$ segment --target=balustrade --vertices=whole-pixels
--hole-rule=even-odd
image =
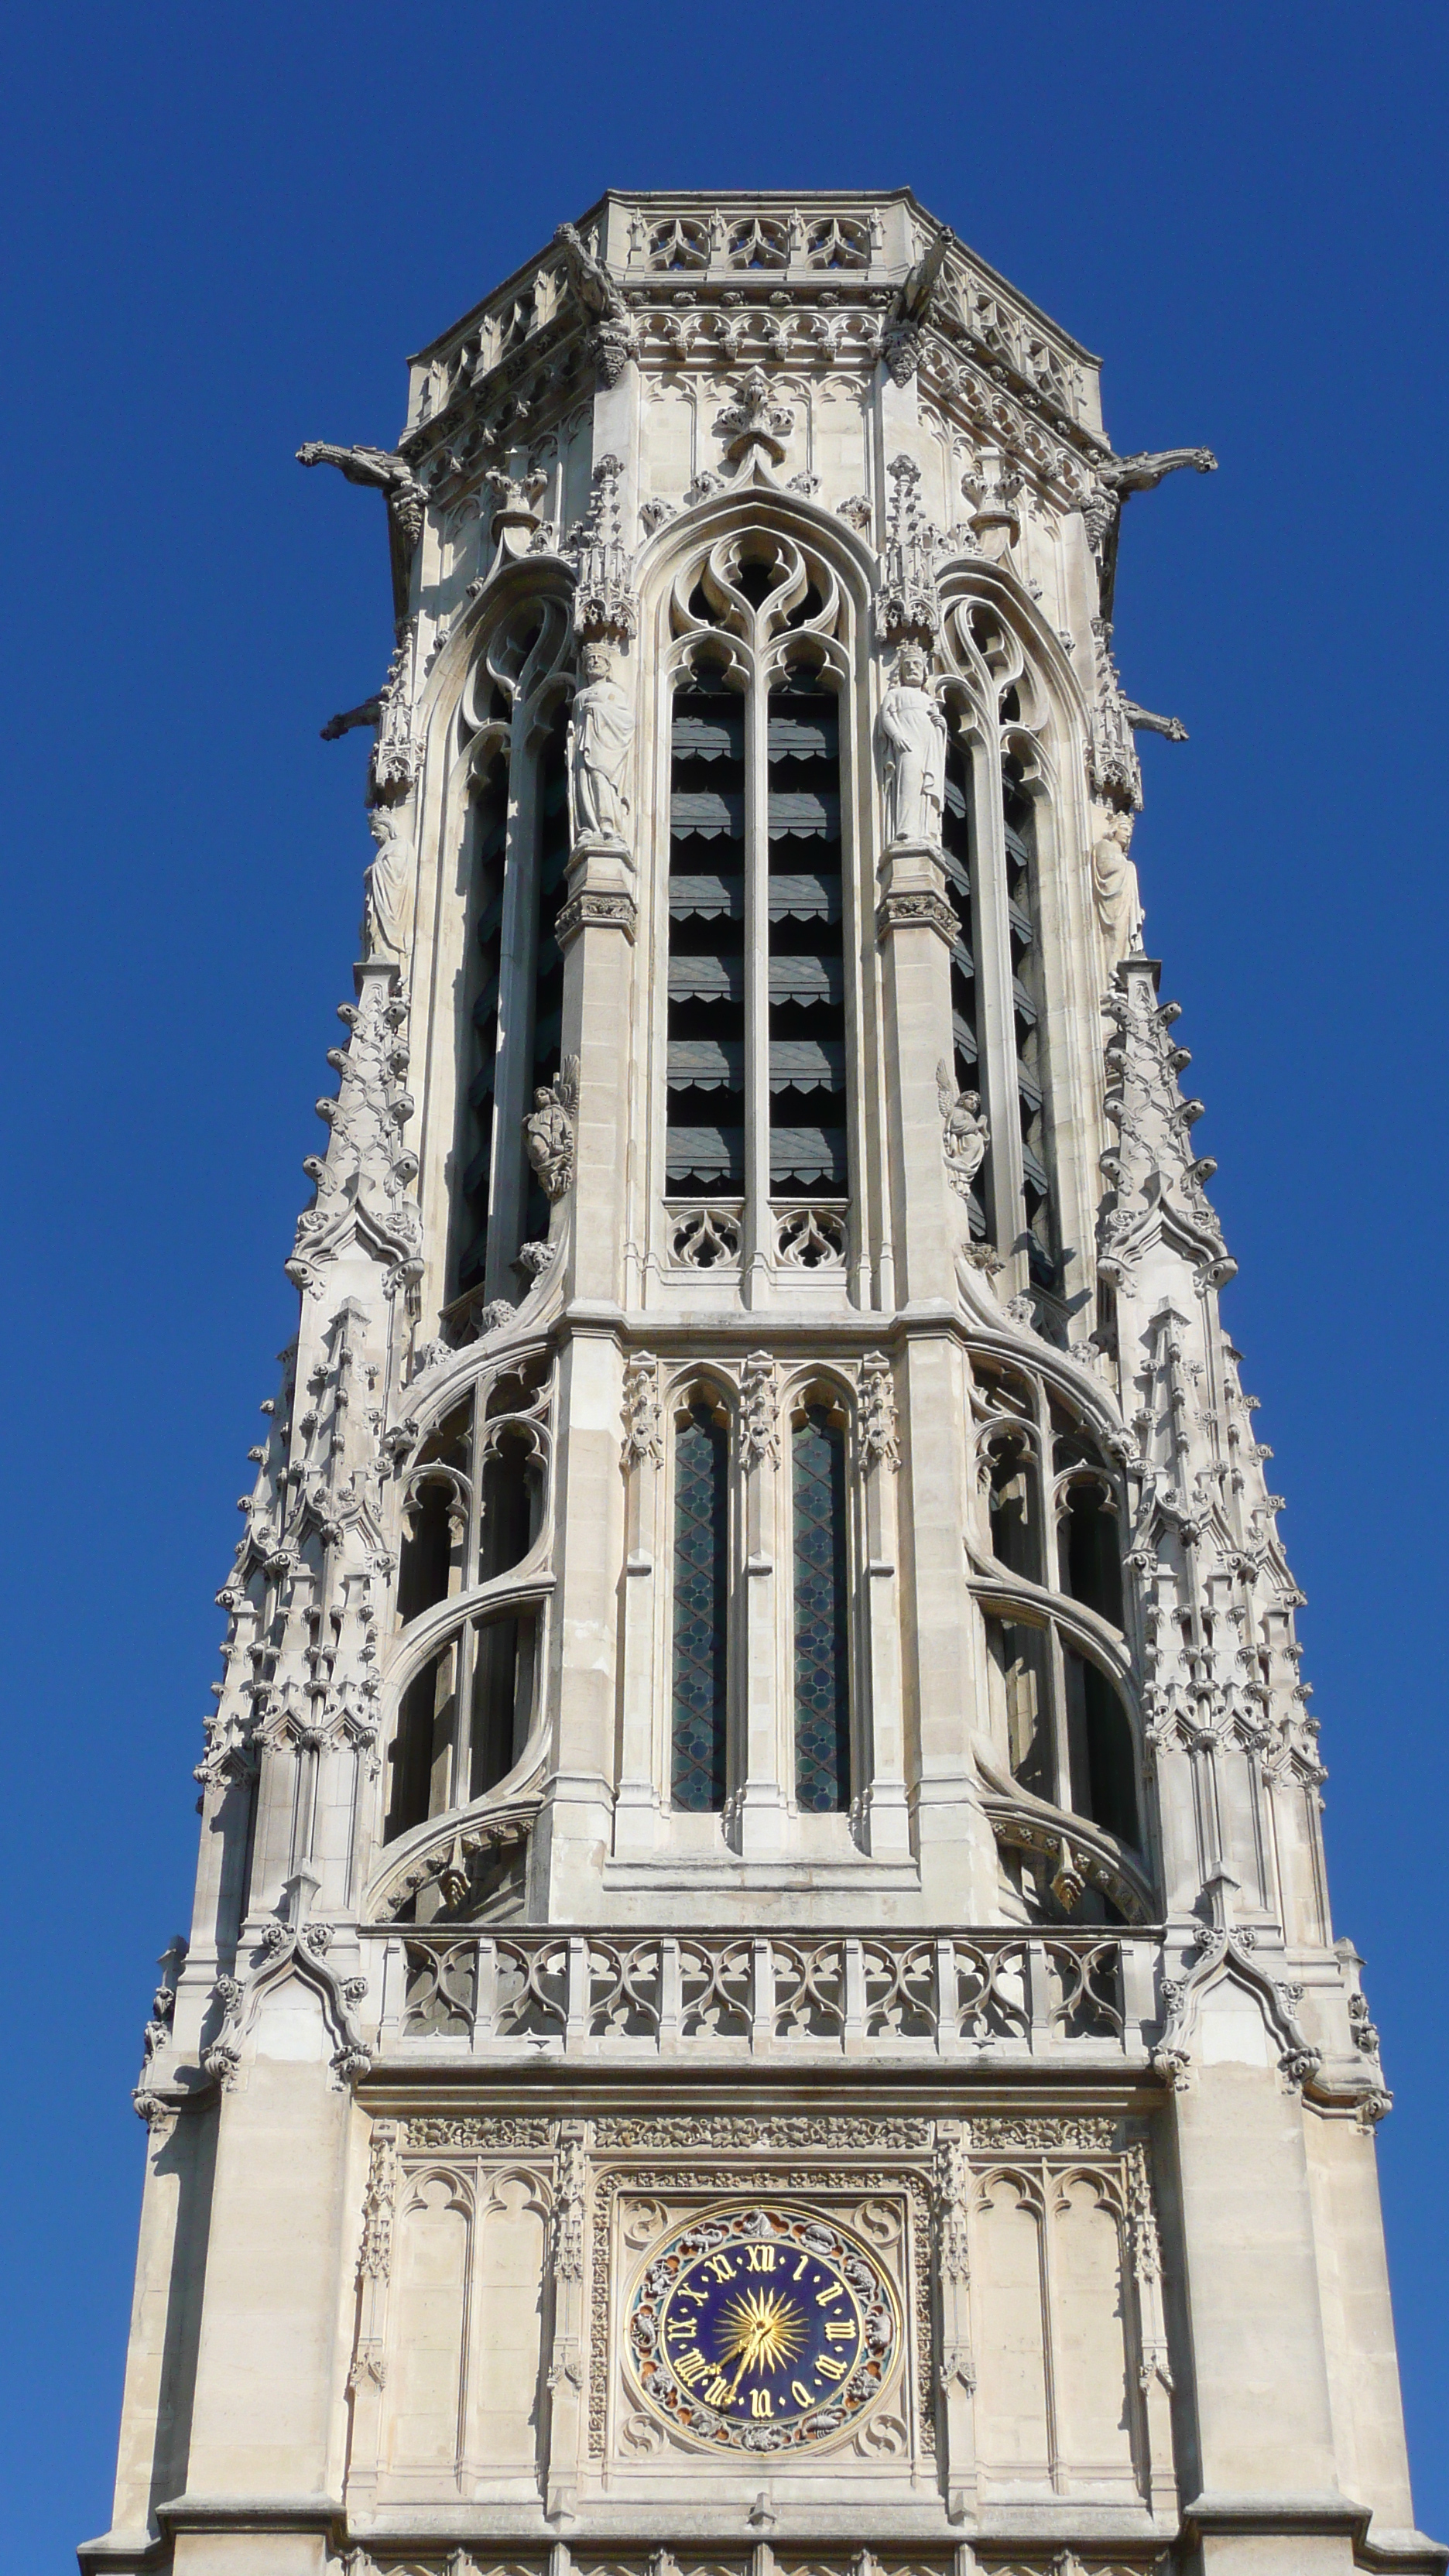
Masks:
[[[1160,2019],[1158,1938],[1130,1931],[1018,1930],[790,1938],[775,1933],[606,1935],[545,1930],[502,1932],[389,1928],[383,1940],[381,2051],[446,2048],[497,2056],[760,2057],[1033,2058],[1068,2050],[1120,2062],[1146,2059],[1149,2027]]]

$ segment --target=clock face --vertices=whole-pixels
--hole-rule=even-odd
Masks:
[[[887,2278],[868,2249],[817,2210],[763,2198],[712,2209],[675,2230],[649,2260],[633,2298],[628,2324],[628,2356],[643,2396],[678,2432],[711,2446],[764,2451],[801,2447],[839,2435],[871,2405],[890,2377],[900,2338],[896,2302]]]

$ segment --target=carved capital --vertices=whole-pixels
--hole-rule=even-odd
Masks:
[[[951,905],[945,896],[923,891],[900,891],[886,894],[877,905],[875,920],[877,942],[882,944],[891,933],[902,927],[924,928],[933,932],[950,948],[958,935],[958,925]]]
[[[561,950],[566,950],[583,930],[589,928],[603,928],[621,931],[632,944],[637,936],[638,907],[633,898],[625,893],[585,892],[576,895],[562,907],[556,921],[554,935]]]

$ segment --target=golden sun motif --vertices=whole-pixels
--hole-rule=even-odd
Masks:
[[[749,2291],[729,2303],[723,2314],[728,2330],[723,2357],[726,2362],[739,2360],[735,2383],[751,2370],[774,2371],[795,2358],[805,2341],[806,2327],[791,2303],[776,2290]]]

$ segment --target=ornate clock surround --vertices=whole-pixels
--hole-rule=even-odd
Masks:
[[[713,2203],[669,2232],[646,2256],[628,2296],[624,2327],[626,2364],[641,2397],[671,2431],[716,2452],[814,2448],[855,2432],[886,2398],[901,2365],[902,2323],[896,2288],[877,2251],[820,2205],[756,2191],[732,2202]],[[893,2214],[881,2206],[887,2237],[898,2235]]]
[[[712,2457],[721,2470],[763,2452],[839,2460],[856,2450],[878,2464],[896,2459],[903,2469],[936,2449],[936,2428],[930,2395],[933,2316],[930,2276],[930,2196],[926,2177],[906,2163],[844,2162],[805,2164],[757,2153],[737,2161],[612,2164],[597,2174],[593,2213],[588,2448],[594,2459],[612,2457],[622,2466],[672,2452],[680,2463]],[[789,2204],[860,2247],[893,2304],[896,2328],[889,2365],[878,2394],[852,2410],[850,2422],[802,2444],[783,2425],[750,2419],[747,2440],[699,2440],[647,2402],[627,2352],[628,2322],[639,2283],[665,2243],[724,2208]],[[892,2145],[914,2146],[925,2122],[840,2121],[821,2125],[890,2135]]]

